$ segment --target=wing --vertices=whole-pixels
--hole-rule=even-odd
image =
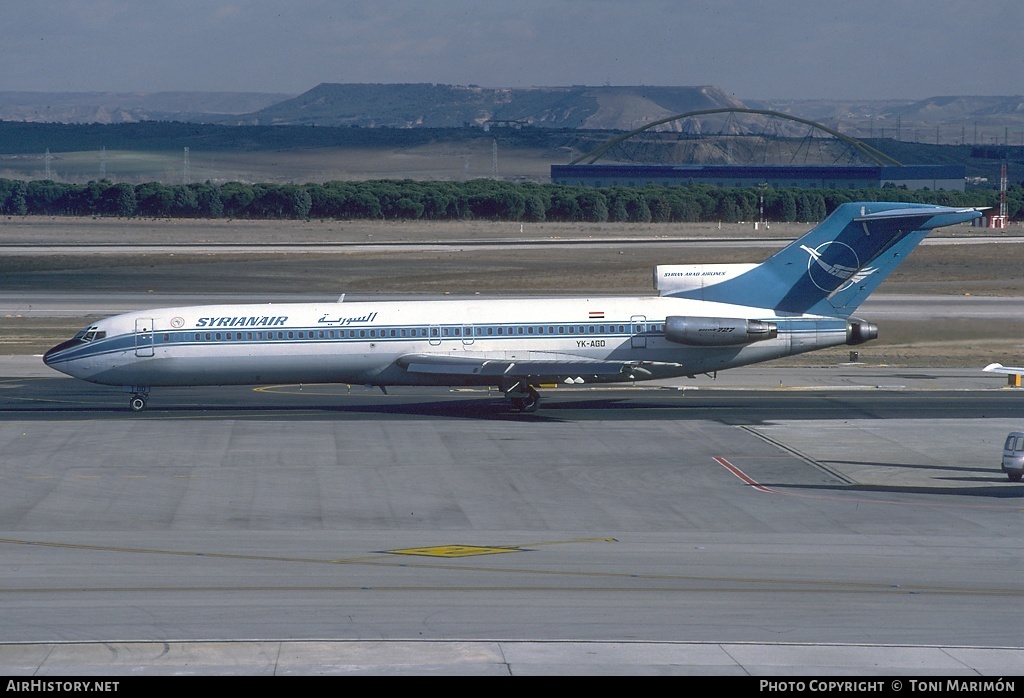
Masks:
[[[999,363],[992,363],[981,369],[986,372],[1020,375],[1024,373],[1024,367],[1008,367],[1004,366]]]
[[[446,354],[411,354],[400,357],[395,363],[412,373],[454,376],[478,376],[484,378],[543,378],[556,379],[579,376],[609,377],[620,376],[624,380],[647,377],[651,373],[642,367],[641,362],[631,361],[600,360],[582,356],[567,354],[528,352],[521,359],[513,356],[482,353]]]

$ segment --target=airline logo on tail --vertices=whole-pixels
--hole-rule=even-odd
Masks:
[[[821,290],[829,293],[842,291],[858,283],[879,270],[874,267],[861,268],[859,257],[850,246],[837,240],[824,243],[813,249],[801,244],[801,249],[808,253],[808,274],[812,282]],[[833,261],[826,261],[826,256]]]

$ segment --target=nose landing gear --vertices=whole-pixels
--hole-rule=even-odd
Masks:
[[[135,412],[141,411],[146,407],[148,396],[148,390],[141,389],[137,387],[132,389],[132,396],[129,403],[130,409]]]

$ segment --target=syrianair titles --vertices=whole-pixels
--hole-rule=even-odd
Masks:
[[[130,391],[132,409],[144,409],[150,389],[165,386],[236,385],[283,383],[355,383],[377,386],[498,386],[520,411],[534,411],[540,398],[536,386],[547,383],[592,384],[694,376],[843,344],[855,345],[876,338],[878,327],[853,315],[857,308],[932,229],[971,221],[982,214],[976,209],[901,203],[845,203],[813,230],[759,264],[658,265],[653,272],[657,296],[313,303],[179,307],[136,311],[101,320],[45,353],[44,363],[68,375]]]
[[[196,328],[214,327],[218,328],[233,327],[261,327],[286,326],[289,316],[276,316],[272,317],[264,315],[262,316],[236,316],[202,317],[196,319],[195,324]],[[171,323],[171,327],[180,328],[184,321],[180,318],[174,318]]]

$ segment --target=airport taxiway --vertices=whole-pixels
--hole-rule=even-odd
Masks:
[[[1008,676],[1024,671],[1021,631],[1024,557],[1017,548],[1024,489],[998,471],[998,458],[1004,433],[1021,425],[1023,392],[1003,387],[1005,378],[970,370],[913,371],[853,365],[828,369],[739,369],[677,385],[591,390],[552,389],[538,414],[514,414],[498,393],[420,389],[381,392],[346,385],[154,390],[148,410],[132,414],[121,391],[63,378],[27,356],[0,360],[0,610],[0,670],[7,674],[220,673],[441,673],[920,674]]]

